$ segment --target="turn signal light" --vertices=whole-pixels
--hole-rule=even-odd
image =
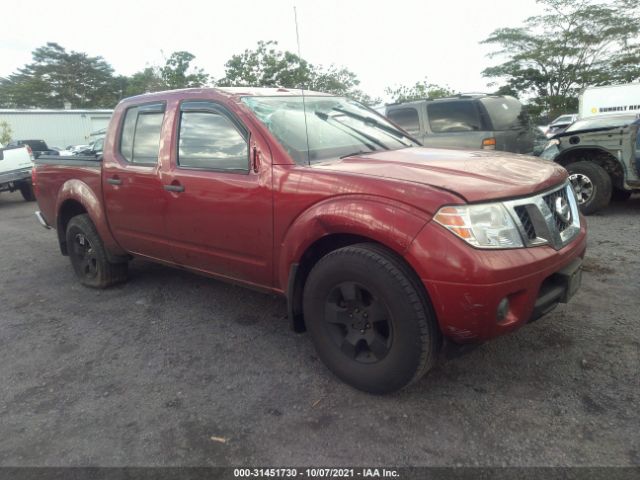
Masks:
[[[496,139],[492,137],[490,138],[486,138],[482,140],[482,149],[493,150],[497,149],[496,148]]]

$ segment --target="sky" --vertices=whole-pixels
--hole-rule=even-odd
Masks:
[[[237,0],[215,1],[114,0],[93,2],[69,0],[3,0],[3,12],[12,12],[3,22],[0,31],[0,76],[7,76],[31,60],[31,51],[47,42],[56,42],[68,49],[104,57],[118,74],[129,75],[147,66],[160,65],[173,51],[188,50],[196,56],[194,63],[216,78],[224,76],[224,64],[232,55],[255,47],[259,40],[276,40],[282,50],[297,51],[293,5],[297,10],[301,55],[312,64],[344,66],[356,73],[361,82],[360,88],[370,95],[387,99],[384,90],[387,86],[410,85],[427,78],[429,82],[449,86],[457,92],[487,92],[488,79],[482,77],[481,71],[496,62],[487,57],[493,47],[478,44],[496,28],[519,26],[526,17],[541,13],[541,8],[534,0],[446,1],[412,0],[277,0],[257,1]]]

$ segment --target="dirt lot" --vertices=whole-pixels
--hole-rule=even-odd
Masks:
[[[54,232],[41,229],[32,214],[37,206],[22,201],[18,194],[0,194],[0,228],[2,247],[0,278],[0,465],[384,465],[640,465],[640,300],[640,196],[589,218],[590,235],[583,287],[569,306],[562,306],[546,318],[441,365],[413,387],[391,396],[372,396],[355,391],[334,378],[316,358],[309,337],[288,330],[284,300],[141,261],[133,261],[129,283],[103,292],[82,288],[75,280],[67,258],[59,254]]]

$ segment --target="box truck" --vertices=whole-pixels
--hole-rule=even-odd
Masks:
[[[611,114],[633,113],[635,112],[640,113],[640,82],[626,84],[591,87],[587,87],[579,97],[579,115],[581,119],[596,115]]]

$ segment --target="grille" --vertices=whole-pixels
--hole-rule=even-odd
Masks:
[[[523,206],[516,206],[514,209],[520,220],[527,236],[531,240],[535,240],[537,237],[535,229],[528,212],[526,206],[522,205]]]
[[[562,186],[553,191],[518,199],[505,201],[503,203],[508,210],[519,231],[526,246],[531,247],[542,245],[549,245],[558,251],[574,239],[580,232],[580,221],[577,204],[569,183],[567,182]],[[568,216],[568,220],[562,218],[564,214]],[[559,212],[555,210],[557,206],[561,207]]]
[[[566,221],[560,217],[561,216],[557,213],[555,205],[558,198],[563,198],[568,206],[569,202],[566,189],[560,189],[550,194],[543,197],[543,198],[549,209],[552,212],[556,227],[559,232],[562,232],[568,228],[571,224],[571,216],[569,216],[569,221]]]

